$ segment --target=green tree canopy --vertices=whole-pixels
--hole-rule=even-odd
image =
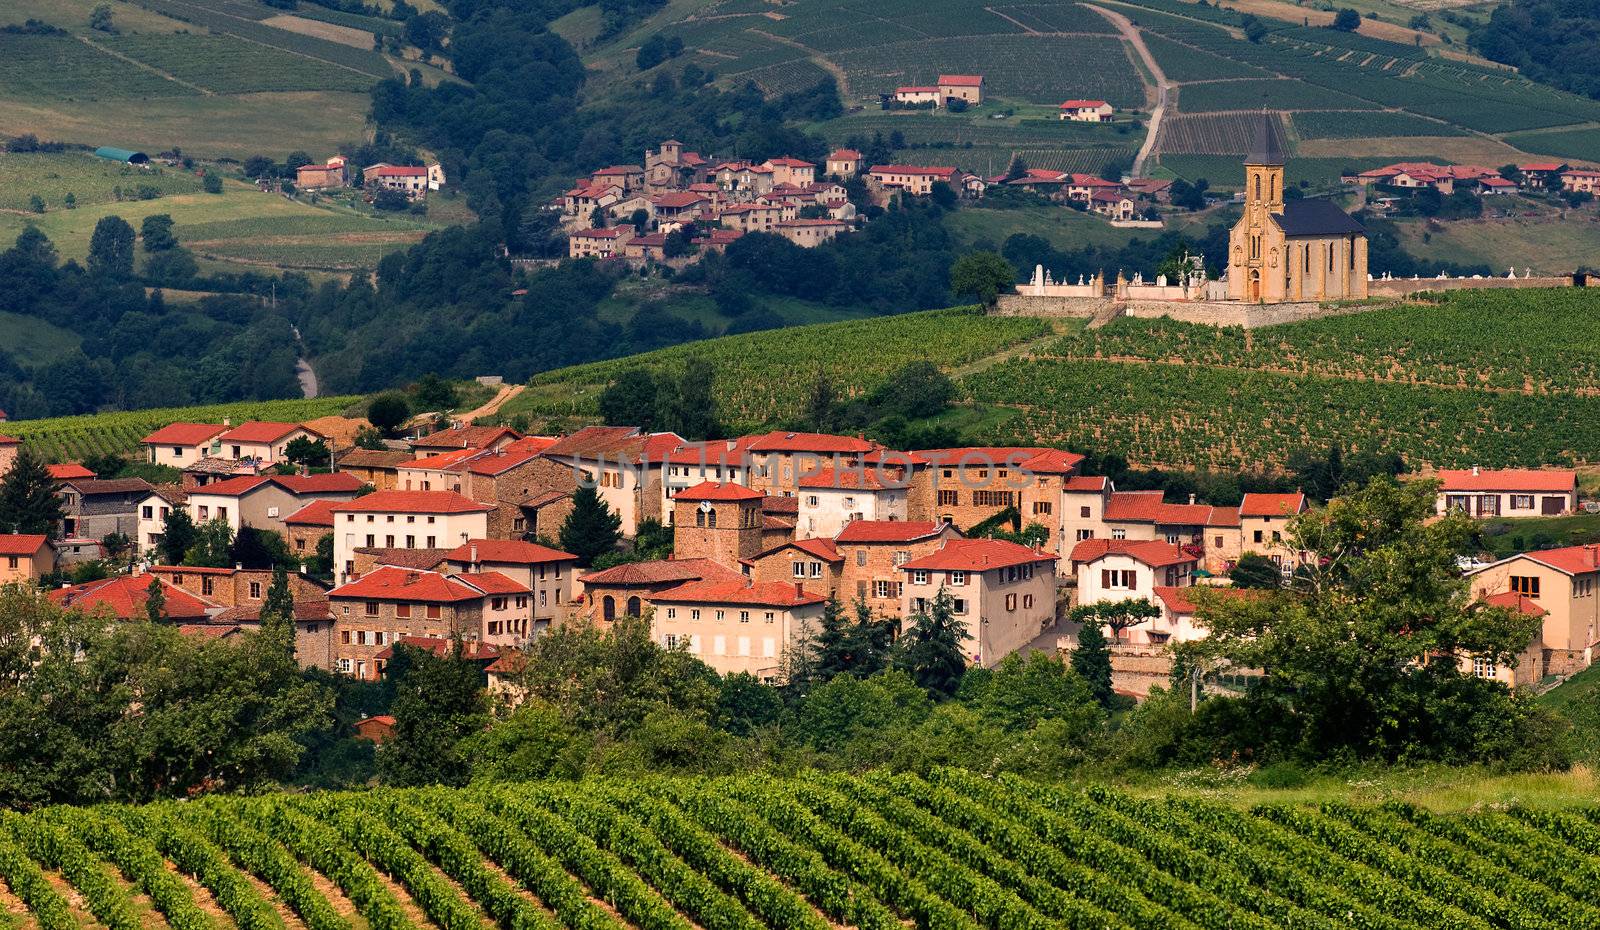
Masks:
[[[63,515],[60,499],[56,496],[54,483],[45,464],[25,445],[14,459],[11,469],[0,480],[0,533],[23,534],[42,534],[55,538],[59,532]]]
[[[993,305],[1000,294],[1010,291],[1016,281],[1016,269],[1002,256],[993,252],[976,252],[962,256],[950,268],[950,289],[959,298],[970,299],[985,305]]]
[[[477,665],[462,656],[459,638],[445,658],[403,643],[395,651],[407,653],[394,679],[395,695],[391,710],[395,720],[394,733],[377,753],[378,771],[387,784],[410,786],[435,784],[458,785],[468,781],[472,761],[464,751],[463,739],[481,732],[490,719],[483,691],[483,674]]]
[[[148,253],[166,251],[177,247],[178,241],[174,233],[174,222],[170,214],[152,214],[142,219],[140,235],[144,251]]]
[[[602,391],[598,399],[598,407],[604,423],[611,426],[634,426],[644,430],[654,430],[658,415],[658,387],[656,379],[648,368],[634,367],[626,370],[613,382]]]
[[[133,228],[119,216],[103,216],[96,224],[92,234],[87,261],[87,267],[91,274],[112,278],[126,278],[133,273],[135,234]]]
[[[382,435],[391,437],[397,434],[399,430],[411,416],[411,409],[405,397],[397,393],[389,392],[377,396],[368,403],[367,418]]]
[[[966,658],[961,645],[971,638],[964,623],[955,617],[953,596],[942,586],[930,605],[914,614],[910,626],[896,643],[895,667],[909,673],[917,684],[937,696],[945,697],[954,694],[966,669]]]
[[[581,486],[573,493],[573,507],[559,530],[560,548],[577,556],[580,565],[587,566],[598,557],[614,550],[621,539],[621,515],[612,512],[593,486]]]

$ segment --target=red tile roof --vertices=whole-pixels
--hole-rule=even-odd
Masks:
[[[952,74],[950,75],[940,75],[938,81],[940,85],[965,86],[981,86],[984,81],[983,75],[972,75]]]
[[[1201,589],[1196,586],[1173,587],[1167,586],[1156,586],[1154,592],[1172,613],[1193,615],[1196,611],[1196,606],[1193,600],[1193,592]],[[1262,596],[1263,592],[1259,590],[1217,586],[1204,588],[1204,590],[1215,592],[1219,597],[1245,599]]]
[[[296,430],[303,429],[303,425],[292,423],[261,421],[249,421],[222,434],[220,439],[225,442],[269,443],[278,441]]]
[[[935,166],[918,166],[890,164],[872,166],[869,173],[874,174],[900,174],[917,176],[930,175],[947,179],[954,175],[957,169],[949,167]]]
[[[411,446],[416,449],[479,449],[488,447],[506,436],[516,439],[520,435],[510,428],[501,426],[463,426],[440,430],[412,441]]]
[[[624,176],[634,174],[642,174],[644,169],[642,167],[634,165],[616,165],[600,169],[592,173],[595,177],[606,176],[615,176],[619,175]]]
[[[1520,171],[1529,172],[1543,172],[1558,171],[1565,167],[1565,164],[1554,162],[1542,162],[1540,163],[1530,163],[1520,164],[1516,166]]]
[[[548,457],[567,457],[585,459],[603,458],[612,463],[635,463],[642,457],[653,463],[661,463],[675,449],[684,444],[684,438],[671,432],[644,434],[634,427],[586,427],[557,441],[543,452]]]
[[[508,448],[491,452],[487,452],[480,456],[469,460],[464,464],[465,471],[475,474],[493,477],[504,473],[538,458],[540,453],[527,450],[512,450]]]
[[[707,198],[691,192],[666,192],[649,198],[650,202],[659,208],[682,209],[708,202]]]
[[[411,166],[385,166],[376,169],[373,173],[378,177],[426,177],[428,168]]]
[[[336,502],[324,499],[314,501],[284,518],[284,522],[289,525],[300,525],[332,527],[334,523],[332,508]]]
[[[1525,557],[1568,574],[1581,574],[1600,571],[1600,545],[1590,544],[1536,551],[1521,554]]]
[[[89,612],[103,608],[109,610],[114,617],[124,620],[146,619],[147,590],[154,576],[141,574],[129,576],[118,576],[50,591],[46,596],[56,604]],[[165,604],[165,619],[205,619],[208,609],[217,606],[163,581],[162,586]]]
[[[1241,516],[1250,517],[1271,517],[1293,515],[1306,509],[1305,495],[1301,493],[1273,494],[1260,493],[1246,493],[1238,510]]]
[[[581,576],[579,580],[586,585],[603,585],[632,586],[705,580],[710,581],[742,580],[742,574],[709,559],[667,559],[623,564]]]
[[[96,473],[79,463],[65,463],[61,464],[52,464],[45,466],[51,478],[55,480],[61,480],[98,477]]]
[[[553,548],[521,540],[475,539],[452,550],[445,557],[454,562],[470,564],[475,549],[478,562],[510,563],[528,565],[560,561],[576,560],[578,556]]]
[[[651,600],[658,604],[724,604],[787,608],[824,603],[827,597],[799,589],[793,584],[781,582],[752,583],[742,579],[737,581],[703,581],[691,582],[654,595]]]
[[[456,448],[440,453],[423,456],[397,466],[402,469],[423,470],[448,470],[483,453],[479,448]]]
[[[242,629],[237,623],[194,623],[180,624],[177,632],[186,637],[191,637],[217,640],[226,638],[240,633]]]
[[[364,484],[356,475],[343,472],[302,475],[286,475],[272,477],[273,481],[295,494],[353,493],[360,490]]]
[[[763,552],[763,556],[792,547],[829,562],[837,562],[842,561],[843,557],[833,540],[822,538],[807,538],[787,542]]]
[[[412,549],[393,547],[357,547],[354,551],[360,554],[372,556],[375,565],[388,566],[412,570],[433,570],[446,560],[448,550],[440,548],[426,548]]]
[[[0,534],[0,556],[32,556],[48,543],[48,537],[42,534]]]
[[[1059,108],[1064,109],[1098,108],[1106,105],[1106,101],[1102,100],[1084,99],[1076,99],[1063,102]]]
[[[1549,612],[1541,607],[1528,596],[1520,593],[1507,591],[1481,598],[1483,602],[1492,606],[1507,608],[1529,616],[1543,616]]]
[[[16,438],[0,434],[0,445],[16,445],[20,444],[20,440],[16,439]]]
[[[779,431],[741,438],[741,442],[747,439],[750,452],[808,452],[821,454],[842,453],[863,453],[882,448],[879,444],[863,438],[831,434]]]
[[[544,436],[524,436],[515,440],[503,447],[506,452],[525,452],[542,453],[558,441],[558,437]]]
[[[856,150],[842,148],[834,151],[828,155],[828,160],[834,161],[843,160],[859,160],[862,156],[860,152]]]
[[[945,523],[932,521],[855,520],[847,524],[835,539],[840,543],[906,543],[938,536],[946,527]]]
[[[430,513],[443,514],[485,512],[495,509],[492,505],[479,503],[458,493],[447,491],[422,491],[384,490],[341,503],[332,508],[334,512]]]
[[[1103,476],[1085,476],[1075,475],[1068,478],[1064,486],[1065,490],[1071,492],[1103,492],[1109,480]]]
[[[902,566],[902,570],[968,571],[976,572],[1039,562],[1055,562],[1056,554],[1034,550],[1022,545],[1003,540],[987,539],[953,539],[946,541],[937,552],[911,561]]]
[[[936,86],[914,86],[909,85],[896,87],[895,94],[920,93],[937,93],[940,89]]]
[[[1126,555],[1152,567],[1159,567],[1196,562],[1196,557],[1186,554],[1176,546],[1160,540],[1146,540],[1142,541],[1106,539],[1095,538],[1082,541],[1076,544],[1071,554],[1071,561],[1075,563],[1095,561],[1108,555]]]
[[[1572,470],[1498,469],[1474,469],[1452,470],[1439,470],[1438,476],[1441,481],[1441,491],[1486,491],[1570,493],[1576,489],[1576,473]]]
[[[170,424],[154,431],[141,440],[142,444],[192,446],[201,445],[228,431],[228,427],[218,424],[211,424],[181,422]]]
[[[909,453],[914,461],[923,462],[940,467],[965,467],[970,468],[1008,467],[1041,474],[1071,474],[1085,458],[1081,455],[1047,447],[1011,447],[993,446],[919,450]]]
[[[454,603],[480,599],[484,593],[451,577],[432,571],[411,570],[383,565],[331,591],[328,597],[417,602]]]
[[[796,483],[799,488],[814,490],[854,490],[871,491],[903,489],[908,484],[898,471],[887,471],[874,467],[823,467],[801,476]]]
[[[768,166],[776,166],[796,168],[816,167],[814,163],[791,157],[769,158],[766,163]]]
[[[488,572],[462,573],[454,577],[492,595],[532,593],[528,587],[499,572],[487,571]]]
[[[691,487],[681,490],[674,494],[674,500],[689,501],[743,501],[762,500],[764,494],[731,482],[719,482],[706,481]]]

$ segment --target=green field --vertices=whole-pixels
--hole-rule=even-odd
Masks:
[[[344,396],[302,399],[256,401],[178,408],[162,408],[78,416],[6,422],[3,428],[5,434],[21,440],[26,448],[50,462],[79,461],[86,457],[101,454],[133,454],[140,450],[139,441],[154,430],[174,422],[221,422],[225,417],[236,423],[253,420],[298,422],[340,413],[360,401],[360,397]]]
[[[973,440],[1045,444],[1119,454],[1141,464],[1235,469],[1281,466],[1294,451],[1329,447],[1401,453],[1414,466],[1600,464],[1600,362],[1595,362],[1593,318],[1600,309],[1600,290],[1569,290],[1461,292],[1437,304],[1412,304],[1254,331],[1208,327],[1157,320],[1120,319],[1100,329],[1057,335],[1046,320],[941,311],[726,338],[541,375],[506,410],[544,417],[593,417],[598,392],[629,365],[666,366],[693,355],[716,367],[720,412],[731,430],[752,429],[802,416],[805,383],[821,371],[849,396],[870,390],[906,361],[924,357],[955,373],[977,422],[995,430]],[[997,242],[1008,228],[1050,235],[1049,228],[1003,223],[1012,214],[1030,224],[1048,220],[1022,211],[995,211],[998,226],[968,210],[978,222],[957,234]],[[1068,248],[1074,241],[1072,230],[1060,230],[1053,241]]]
[[[69,353],[80,345],[82,339],[77,334],[39,318],[0,310],[0,333],[4,333],[4,341],[0,343],[0,351],[10,355],[18,361],[31,365],[47,363]]]
[[[1332,138],[1361,138],[1415,136],[1420,137],[1445,137],[1467,135],[1464,131],[1453,126],[1402,113],[1384,112],[1298,112],[1293,115],[1293,128],[1301,139]]]
[[[1130,239],[1137,237],[1149,238],[1159,231],[1118,229],[1096,216],[1055,205],[1004,210],[975,208],[965,208],[948,217],[946,226],[969,248],[983,240],[998,247],[1012,234],[1038,235],[1059,249],[1074,249],[1089,245],[1117,248],[1126,245]]]
[[[363,92],[373,84],[373,76],[337,63],[304,57],[300,52],[270,47],[232,37],[183,33],[168,35],[131,35],[105,38],[102,43],[116,52],[213,93],[230,94],[274,91],[306,91],[321,90]]]
[[[1378,930],[1594,927],[1600,924],[1600,895],[1587,877],[1600,867],[1600,812],[1574,794],[1555,810],[1517,802],[1445,813],[1404,802],[1375,805],[1357,789],[1317,805],[1272,801],[1246,809],[1184,793],[1144,798],[1098,786],[1080,790],[938,769],[930,774],[555,783],[238,798],[214,797],[141,807],[55,808],[5,816],[0,865],[19,917],[48,930],[79,926],[182,928],[305,926],[309,928],[524,928],[528,930],[830,930],[1077,928],[1208,930],[1362,927]]]
[[[7,245],[28,225],[37,225],[52,241],[63,258],[84,259],[95,224],[104,216],[117,215],[137,229],[145,216],[164,213],[174,217],[178,239],[200,257],[232,264],[219,270],[244,271],[260,263],[299,268],[340,270],[374,266],[382,256],[420,240],[434,224],[357,212],[335,203],[316,206],[257,191],[254,186],[228,180],[221,195],[187,192],[146,200],[115,201],[110,194],[119,185],[131,196],[138,183],[166,185],[189,191],[198,191],[198,180],[168,169],[157,175],[136,171],[125,177],[117,164],[74,153],[57,155],[0,155],[0,177],[11,181],[0,196],[20,201],[24,209],[28,195],[39,190],[47,203],[46,213],[0,212],[0,241]],[[73,190],[81,206],[65,210],[59,203],[67,190]]]
[[[1589,164],[1600,164],[1600,129],[1589,128],[1567,131],[1516,134],[1507,137],[1506,141],[1526,151],[1577,159]]]
[[[1213,188],[1232,190],[1242,189],[1244,174],[1241,158],[1237,155],[1217,155],[1163,154],[1159,160],[1160,166],[1172,175],[1192,181],[1205,177]],[[1345,169],[1364,170],[1386,164],[1395,159],[1389,158],[1357,157],[1339,158],[1302,158],[1289,158],[1286,167],[1286,179],[1289,184],[1299,184],[1302,180],[1317,187],[1335,186]]]
[[[1481,533],[1486,549],[1498,559],[1533,549],[1552,548],[1575,545],[1586,545],[1600,542],[1600,514],[1580,513],[1561,517],[1535,517],[1483,521]]]
[[[1546,205],[1524,208],[1529,215],[1503,219],[1460,221],[1442,224],[1435,230],[1423,221],[1404,221],[1395,223],[1404,249],[1420,258],[1466,264],[1484,264],[1499,274],[1512,265],[1520,276],[1528,269],[1543,274],[1559,274],[1600,264],[1600,215],[1593,207],[1569,212],[1562,220]]]
[[[127,199],[133,199],[139,187],[154,187],[164,196],[194,193],[201,191],[200,179],[183,171],[158,167],[140,168],[96,157],[87,153],[18,153],[0,155],[0,209],[28,210],[31,196],[39,196],[50,210],[63,209],[65,194],[72,193],[79,207],[116,201],[119,189]]]

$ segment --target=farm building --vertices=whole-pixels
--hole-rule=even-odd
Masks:
[[[1114,108],[1104,100],[1092,99],[1076,99],[1063,102],[1059,108],[1059,119],[1089,122],[1104,122],[1110,120],[1114,112]]]
[[[148,165],[150,161],[148,155],[142,152],[107,146],[103,146],[96,149],[93,154],[98,157],[133,165]]]

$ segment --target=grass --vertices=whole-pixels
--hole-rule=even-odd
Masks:
[[[1117,229],[1099,217],[1061,206],[1038,206],[1011,210],[996,210],[977,208],[965,208],[954,212],[947,220],[947,227],[967,246],[986,240],[998,247],[1012,234],[1026,234],[1040,236],[1059,249],[1074,249],[1088,245],[1119,247],[1138,235],[1149,237],[1154,231]]]
[[[1521,276],[1525,268],[1540,274],[1561,274],[1595,264],[1600,252],[1600,215],[1592,205],[1568,213],[1565,220],[1558,220],[1554,212],[1544,207],[1531,209],[1532,215],[1501,219],[1473,220],[1435,224],[1434,230],[1423,221],[1413,220],[1396,223],[1404,249],[1422,259],[1488,265],[1498,275],[1513,265]]]
[[[186,82],[220,94],[290,91],[335,91],[364,92],[374,83],[371,77],[334,63],[308,58],[296,53],[229,36],[184,33],[167,35],[130,35],[106,38],[101,42],[112,50]]]
[[[1515,134],[1506,137],[1506,141],[1526,151],[1582,160],[1592,164],[1600,162],[1600,129],[1586,129],[1551,132]]]
[[[38,365],[62,357],[78,347],[82,338],[71,331],[54,325],[43,319],[0,310],[0,332],[6,334],[0,350],[29,365]]]
[[[194,193],[201,190],[201,180],[180,170],[154,168],[146,170],[114,162],[81,152],[62,153],[24,153],[0,155],[0,209],[25,210],[30,208],[30,197],[36,195],[43,199],[48,209],[62,208],[66,194],[71,193],[79,207],[114,201],[119,188],[131,196],[139,186],[150,186],[159,189],[163,195]]]
[[[1600,664],[1595,664],[1573,676],[1540,696],[1538,702],[1566,717],[1573,724],[1571,733],[1575,751],[1583,758],[1591,761],[1600,759]]]
[[[1485,546],[1497,559],[1530,550],[1600,542],[1600,514],[1580,513],[1566,516],[1487,520],[1482,523],[1482,538]]]
[[[1293,804],[1316,805],[1331,802],[1374,804],[1395,801],[1413,804],[1440,813],[1479,811],[1518,804],[1543,809],[1562,809],[1591,805],[1599,784],[1592,769],[1581,764],[1565,772],[1506,775],[1475,767],[1428,767],[1422,768],[1378,767],[1304,776],[1304,783],[1294,787],[1265,787],[1260,776],[1246,769],[1186,771],[1134,783],[1131,790],[1141,796],[1156,797],[1175,793],[1195,795],[1245,810],[1261,804]],[[1594,676],[1587,698],[1594,699],[1592,688],[1600,684],[1600,665],[1582,674]]]

